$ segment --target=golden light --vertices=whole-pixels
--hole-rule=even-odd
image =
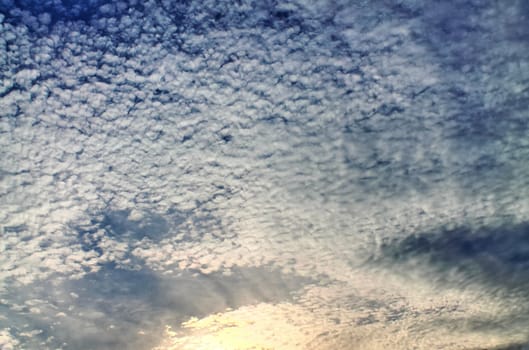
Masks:
[[[303,311],[299,307],[289,304],[274,305],[268,304],[259,304],[208,316],[202,319],[193,318],[183,323],[181,331],[175,331],[167,325],[164,340],[155,350],[263,350],[279,349],[290,350],[303,348],[302,344],[306,344],[309,340],[307,336],[297,324]]]

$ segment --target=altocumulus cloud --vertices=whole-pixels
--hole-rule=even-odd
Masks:
[[[529,7],[521,0],[501,5],[493,1],[271,1],[0,1],[0,347],[8,349],[152,349],[266,348],[289,349],[447,349],[522,348],[528,340],[528,297],[529,143],[529,48],[527,43]]]

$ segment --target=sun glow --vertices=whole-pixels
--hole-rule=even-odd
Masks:
[[[307,343],[307,336],[294,322],[295,317],[300,315],[300,309],[290,304],[276,305],[261,304],[254,306],[245,307],[232,311],[211,315],[202,319],[193,318],[182,324],[181,330],[175,331],[167,325],[164,341],[154,350],[192,350],[260,350],[283,349],[287,350],[300,349]]]

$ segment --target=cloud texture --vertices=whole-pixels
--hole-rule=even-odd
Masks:
[[[529,48],[527,43],[529,7],[522,0],[500,5],[493,1],[242,1],[0,1],[0,346],[4,348],[67,349],[233,348],[322,349],[473,349],[520,346],[528,341],[527,246],[529,211]]]

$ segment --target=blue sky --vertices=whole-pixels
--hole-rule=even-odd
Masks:
[[[237,349],[267,348],[288,349],[457,349],[505,348],[527,343],[527,286],[529,196],[529,88],[528,6],[523,0],[502,4],[492,1],[234,1],[0,1],[0,347],[7,349]]]

